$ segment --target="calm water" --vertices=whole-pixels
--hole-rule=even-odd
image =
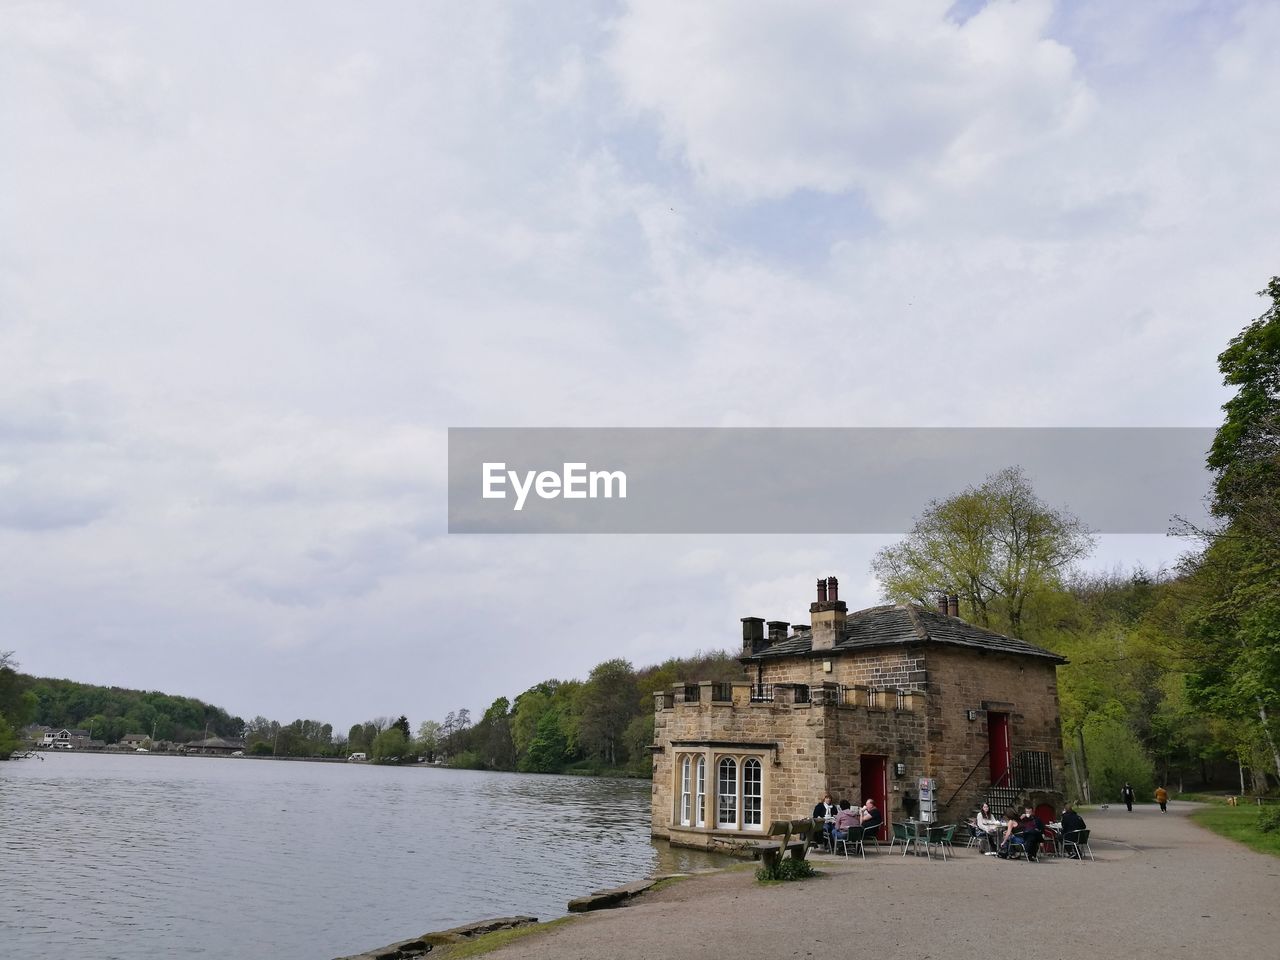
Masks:
[[[0,764],[0,957],[145,960],[177,956],[325,960],[467,921],[520,912],[546,919],[563,914],[570,897],[662,871],[716,865],[710,857],[650,842],[648,782],[240,759],[60,753]]]

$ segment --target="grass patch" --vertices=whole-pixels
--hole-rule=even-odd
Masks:
[[[451,960],[480,956],[520,939],[546,931],[574,920],[577,917],[567,916],[551,921],[498,931],[486,934],[464,943],[443,945],[433,949],[431,955]]]
[[[1280,857],[1280,831],[1263,832],[1259,824],[1259,808],[1255,805],[1231,807],[1216,804],[1192,812],[1191,819],[1211,831],[1243,844],[1258,852]]]
[[[806,879],[815,876],[816,872],[809,860],[799,860],[792,858],[777,859],[771,866],[762,865],[756,871],[755,875],[758,881],[764,883],[793,881]]]

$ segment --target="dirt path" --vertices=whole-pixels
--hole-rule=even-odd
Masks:
[[[1128,814],[1123,807],[1088,813],[1098,863],[1045,860],[1036,864],[1003,861],[962,850],[949,862],[871,852],[865,862],[815,856],[822,878],[762,888],[749,872],[731,872],[684,880],[621,909],[600,912],[514,943],[489,955],[502,960],[675,960],[716,956],[747,960],[804,957],[944,958],[948,960],[1133,957],[1155,960],[1215,956],[1266,959],[1280,955],[1280,859],[1257,854],[1199,828],[1186,818],[1191,806],[1171,803],[1168,815],[1145,805]]]

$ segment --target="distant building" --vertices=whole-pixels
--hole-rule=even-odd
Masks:
[[[211,737],[209,738],[190,742],[185,745],[185,752],[189,755],[220,755],[229,756],[233,753],[244,749],[243,741],[235,740],[227,740],[220,737]]]
[[[124,735],[120,741],[121,746],[127,749],[150,749],[152,742],[150,737],[146,734],[135,733]]]
[[[1016,804],[1059,805],[1065,794],[1056,669],[1065,659],[1047,650],[974,626],[959,618],[957,598],[943,599],[936,610],[914,605],[886,605],[848,613],[834,577],[818,581],[817,600],[810,605],[811,626],[743,617],[742,683],[686,683],[656,693],[652,833],[684,846],[712,847],[763,831],[772,820],[807,817],[825,793],[859,804],[871,797],[885,813],[885,838],[892,822],[932,811],[934,820],[951,824],[969,816],[984,799],[999,813]]]

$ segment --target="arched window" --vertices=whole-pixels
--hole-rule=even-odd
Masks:
[[[692,805],[691,786],[691,780],[692,758],[686,755],[681,762],[680,793],[680,824],[686,826],[691,825],[691,809]]]
[[[698,757],[696,767],[695,817],[695,825],[699,827],[705,827],[706,823],[706,757]]]
[[[762,821],[762,768],[758,759],[748,758],[743,763],[743,828],[749,830],[758,830],[763,828]]]
[[[737,828],[737,803],[738,797],[737,764],[733,758],[725,757],[719,761],[717,820],[717,827],[733,829]]]

